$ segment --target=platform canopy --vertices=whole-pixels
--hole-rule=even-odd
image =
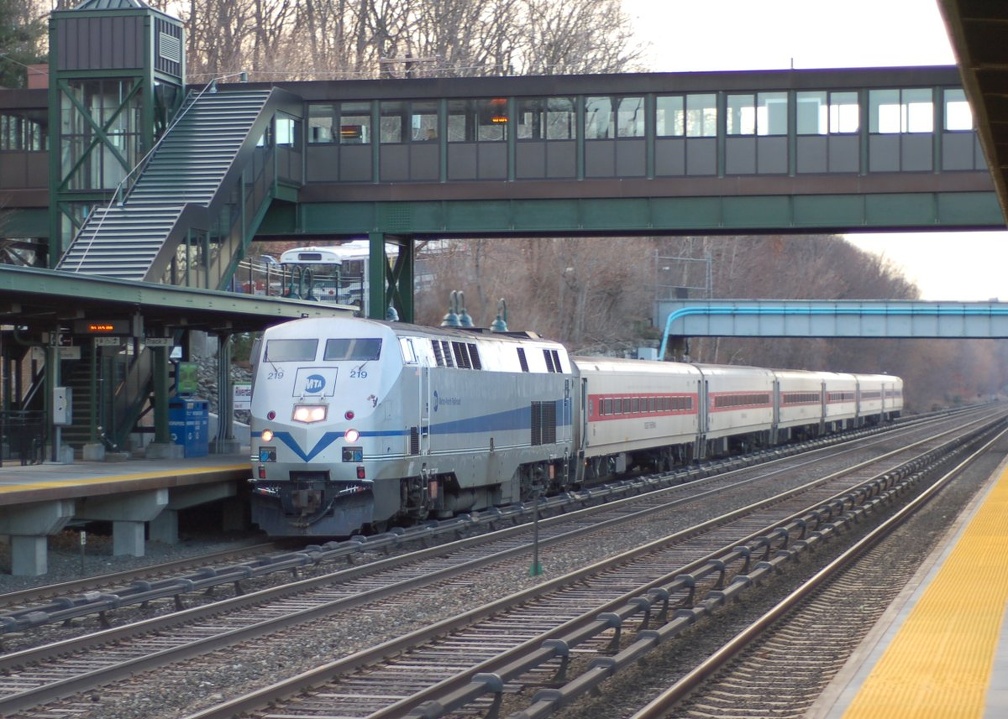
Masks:
[[[997,191],[1003,213],[1008,219],[1008,44],[1005,40],[1008,29],[1008,2],[983,2],[976,0],[940,0],[939,5],[946,23],[964,87],[973,109],[981,142]]]
[[[141,283],[32,268],[0,265],[0,323],[48,331],[56,324],[78,319],[132,318],[139,315],[145,328],[174,329],[196,329],[211,332],[235,332],[256,331],[283,321],[305,317],[348,316],[351,308],[304,300],[290,300],[229,292],[205,290],[150,283]]]

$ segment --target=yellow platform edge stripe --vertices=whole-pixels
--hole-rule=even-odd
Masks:
[[[910,717],[917,719],[983,718],[988,690],[1008,598],[1008,468],[1002,463],[998,479],[964,529],[957,542],[870,673],[844,715],[844,719],[899,719]]]
[[[0,494],[7,494],[29,490],[45,489],[72,486],[85,486],[97,484],[115,483],[158,478],[173,478],[181,475],[190,476],[215,473],[223,471],[236,471],[248,469],[251,476],[250,466],[246,464],[224,465],[208,468],[181,468],[177,471],[164,470],[139,473],[90,477],[77,477],[57,480],[37,481],[26,481],[20,484],[0,485]]]

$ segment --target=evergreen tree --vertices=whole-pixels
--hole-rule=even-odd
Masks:
[[[46,30],[45,14],[40,9],[36,0],[0,0],[0,86],[11,88],[27,87],[27,72],[26,65],[45,61],[45,55],[42,51]]]

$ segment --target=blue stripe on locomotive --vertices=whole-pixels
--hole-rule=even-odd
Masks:
[[[516,431],[525,430],[531,432],[532,420],[530,406],[496,413],[432,424],[429,431],[432,435],[471,434],[499,431]],[[309,451],[305,452],[288,431],[275,431],[274,437],[285,444],[301,459],[306,462],[311,461],[335,441],[343,436],[344,431],[324,433]],[[360,431],[361,438],[389,437],[406,436],[410,430],[400,429],[379,431]],[[557,428],[570,427],[569,414],[567,422],[557,422]],[[565,400],[556,400],[558,416],[563,406]]]

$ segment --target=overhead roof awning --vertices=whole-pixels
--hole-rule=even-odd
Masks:
[[[985,156],[993,178],[1003,214],[1008,218],[1008,3],[988,0],[940,0],[939,5],[947,27],[965,90],[974,111],[976,124]]]
[[[80,319],[131,318],[140,314],[147,330],[197,329],[215,333],[256,331],[284,321],[306,317],[350,316],[353,308],[324,303],[127,281],[33,268],[0,265],[0,324],[13,324],[47,332],[61,323]]]

